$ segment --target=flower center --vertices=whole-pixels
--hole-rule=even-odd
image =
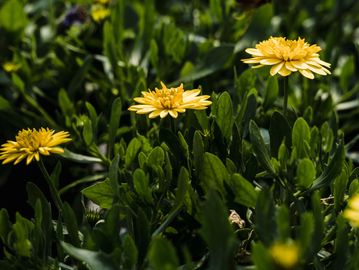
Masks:
[[[158,100],[160,107],[167,109],[172,109],[177,107],[181,104],[183,100],[182,99],[183,90],[180,86],[176,88],[162,89],[157,89],[155,90],[155,94],[158,99]]]

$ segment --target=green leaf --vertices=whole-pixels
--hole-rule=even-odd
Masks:
[[[163,165],[165,156],[164,153],[163,149],[161,147],[157,146],[158,147],[153,148],[149,155],[148,156],[147,161],[148,165],[153,166],[161,166]]]
[[[229,175],[226,168],[220,159],[215,155],[211,153],[205,152],[203,158],[201,173],[200,178],[200,183],[206,194],[210,189],[215,189],[224,194],[224,182],[228,179]]]
[[[228,141],[230,140],[232,134],[233,118],[232,119],[233,112],[233,108],[231,98],[228,92],[223,92],[220,96],[217,102],[216,111],[214,112],[212,111],[215,117],[215,119],[221,131],[224,138]]]
[[[247,136],[249,127],[249,123],[251,119],[255,117],[257,106],[256,95],[256,91],[257,90],[253,89],[244,97],[240,107],[240,110],[236,119],[236,122],[238,126],[239,126],[241,131],[241,135],[243,138]]]
[[[148,257],[149,263],[152,268],[152,269],[165,270],[175,270],[178,268],[179,264],[175,249],[171,243],[167,240],[165,238],[157,237],[151,242],[150,248],[148,253]]]
[[[331,151],[333,144],[334,140],[334,136],[333,131],[330,127],[327,121],[321,126],[320,131],[320,133],[322,137],[322,148],[325,153],[329,153]]]
[[[97,204],[102,208],[107,209],[111,207],[113,202],[114,192],[110,183],[110,182],[109,178],[105,180],[97,183],[82,190],[81,192],[83,195]]]
[[[116,136],[117,130],[119,128],[121,115],[122,113],[122,104],[121,99],[122,98],[118,97],[112,102],[111,112],[109,125],[108,136],[109,136],[107,154],[110,158],[113,151],[113,148]]]
[[[27,14],[25,12],[24,6],[21,1],[17,0],[7,0],[2,6],[0,12],[0,28],[2,28],[7,31],[11,32],[15,32],[22,31],[26,26],[28,22]]]
[[[142,146],[142,144],[140,140],[135,137],[130,142],[126,150],[125,161],[126,168],[127,167],[129,167],[135,159]]]
[[[65,202],[63,208],[63,213],[64,223],[66,224],[67,230],[69,234],[71,243],[76,246],[78,247],[80,246],[79,231],[76,215],[74,211],[71,207],[67,202]]]
[[[253,251],[252,255],[252,259],[255,265],[255,269],[260,270],[275,270],[275,269],[272,263],[272,260],[269,253],[268,252],[268,248],[266,248],[263,244],[259,242],[260,243],[253,243],[252,247]]]
[[[256,222],[254,228],[259,238],[264,244],[264,245],[268,246],[272,244],[275,238],[276,231],[275,214],[274,201],[272,193],[268,188],[263,188],[259,194],[258,197],[255,209],[255,218]]]
[[[249,126],[250,135],[250,139],[252,143],[253,151],[256,156],[259,163],[270,173],[275,174],[275,171],[270,161],[270,155],[267,146],[266,146],[262,137],[259,129],[255,122],[251,119]]]
[[[71,98],[74,98],[76,91],[80,88],[84,81],[92,65],[93,58],[91,55],[87,55],[82,63],[82,65],[77,70],[77,72],[75,68],[75,73],[72,77],[72,79],[68,87],[68,93]]]
[[[187,160],[189,160],[189,147],[186,141],[186,140],[180,131],[178,131],[178,136],[181,146],[182,149]]]
[[[83,116],[83,126],[82,135],[84,139],[85,144],[88,146],[90,146],[93,142],[94,136],[93,132],[93,128],[91,120],[86,116]]]
[[[152,204],[153,202],[152,194],[151,189],[149,185],[149,179],[148,177],[142,169],[139,168],[135,170],[133,174],[133,182],[135,190],[140,197],[141,197],[147,202]]]
[[[120,158],[118,154],[117,154],[111,162],[109,170],[109,178],[112,189],[114,193],[114,199],[117,200],[119,199],[119,184],[118,180],[119,172],[119,162]]]
[[[7,243],[8,235],[11,229],[11,224],[9,220],[9,216],[7,210],[3,208],[0,211],[0,236],[2,243]]]
[[[200,131],[196,130],[193,137],[193,163],[195,170],[196,175],[199,176],[201,173],[204,152],[204,144]]]
[[[300,160],[299,161],[296,173],[296,182],[297,186],[304,188],[308,188],[312,184],[315,179],[316,175],[316,171],[315,167],[313,163],[310,159],[306,158]]]
[[[276,111],[272,114],[270,121],[269,133],[270,135],[270,143],[271,155],[274,157],[278,157],[278,152],[282,142],[285,138],[285,144],[289,150],[292,144],[291,141],[291,129],[287,120],[280,112]]]
[[[16,213],[16,221],[14,225],[13,223],[12,229],[15,235],[15,241],[13,245],[18,256],[30,257],[32,248],[31,245],[30,236],[34,228],[34,224],[30,221],[23,217],[18,213]]]
[[[230,180],[231,186],[235,195],[235,201],[238,203],[248,207],[254,207],[256,204],[258,193],[250,182],[243,177],[242,175],[236,173],[234,174],[233,174]]]
[[[92,163],[102,163],[102,161],[100,158],[89,156],[84,155],[75,153],[65,148],[64,149],[64,153],[61,154],[62,157],[79,163],[91,164]]]
[[[276,220],[278,235],[278,240],[279,242],[283,242],[287,241],[290,237],[291,233],[290,220],[289,210],[287,206],[283,204],[279,206],[276,210]]]
[[[309,145],[311,137],[311,134],[309,126],[303,117],[299,117],[294,124],[292,132],[292,144],[295,148],[297,152],[297,157],[299,158],[303,158],[308,156],[307,147]]]
[[[201,222],[202,228],[200,229],[200,233],[208,245],[209,251],[209,264],[207,269],[211,270],[224,269],[232,269],[234,256],[234,249],[235,239],[233,230],[228,220],[228,212],[218,194],[213,190],[209,190],[206,201],[202,211]]]
[[[127,269],[135,269],[138,259],[138,251],[134,241],[130,234],[126,234],[124,238],[123,239],[123,249],[124,263],[124,267]]]
[[[270,76],[267,83],[266,92],[264,98],[264,102],[263,106],[266,108],[268,108],[273,105],[278,96],[279,92],[279,90],[278,81],[276,76]]]
[[[118,266],[113,260],[110,256],[102,252],[98,252],[84,249],[77,248],[73,246],[72,245],[61,241],[60,243],[63,249],[71,256],[77,259],[82,262],[85,262],[91,270],[99,270],[97,269],[106,270],[117,270]]]
[[[313,244],[314,224],[314,217],[312,213],[310,212],[306,212],[300,215],[300,223],[298,235],[298,240],[300,244],[302,252],[302,257],[306,259],[306,258],[310,258],[313,254],[312,255],[313,249]]]
[[[334,199],[334,203],[336,211],[339,211],[343,205],[344,203],[344,196],[347,188],[348,180],[349,180],[347,170],[344,168],[343,167],[341,174],[337,177],[335,178],[333,187],[334,191],[333,190]]]
[[[345,155],[345,154],[343,142],[342,140],[337,147],[336,151],[333,157],[323,172],[313,183],[313,184],[309,190],[309,191],[313,191],[321,188],[328,185],[341,173],[344,161]]]
[[[339,215],[336,220],[337,226],[335,239],[334,246],[334,252],[335,256],[333,262],[333,269],[341,269],[347,264],[349,257],[348,255],[350,239],[349,236],[349,229],[347,225],[347,221],[340,215]]]
[[[177,84],[183,82],[187,82],[194,81],[209,75],[223,68],[223,67],[233,54],[234,46],[226,44],[224,45],[218,46],[211,49],[200,63],[196,66],[193,69],[190,73],[181,78],[177,81],[172,84]]]

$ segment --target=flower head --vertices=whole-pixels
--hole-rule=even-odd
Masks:
[[[142,92],[143,97],[133,98],[137,102],[141,105],[134,105],[128,108],[128,110],[133,111],[139,114],[145,114],[150,113],[148,118],[154,118],[160,116],[160,118],[164,118],[169,114],[174,118],[178,118],[178,113],[184,113],[186,109],[203,110],[213,103],[207,99],[211,97],[208,95],[203,95],[197,96],[201,93],[199,89],[187,90],[186,92],[183,88],[183,84],[177,87],[169,88],[162,82],[161,83],[162,89],[155,88],[154,92],[152,90]]]
[[[93,5],[91,9],[91,16],[94,21],[99,22],[100,22],[110,15],[110,9],[101,5],[96,5],[98,4],[94,5]]]
[[[269,252],[274,263],[279,266],[283,269],[293,269],[297,264],[299,260],[299,248],[295,243],[291,242],[286,242],[288,243],[276,243],[270,247]]]
[[[27,165],[35,158],[38,162],[40,159],[40,155],[50,155],[50,153],[55,153],[57,154],[65,152],[62,148],[56,146],[67,142],[72,140],[69,137],[69,133],[64,131],[56,132],[48,128],[40,128],[39,130],[33,129],[24,129],[18,132],[17,136],[15,141],[8,141],[1,146],[0,151],[0,160],[3,160],[3,164],[14,162],[14,164],[18,164],[22,160],[26,158],[26,163]]]
[[[354,227],[359,227],[359,194],[356,194],[349,200],[347,208],[344,210],[343,215],[345,218],[349,220],[350,224]]]
[[[11,73],[15,72],[19,69],[21,65],[17,63],[11,62],[5,62],[2,66],[3,70],[9,73]]]
[[[253,56],[252,58],[242,59],[243,62],[249,64],[259,64],[253,67],[255,68],[262,67],[266,65],[272,66],[269,74],[273,76],[278,73],[282,76],[287,76],[294,72],[299,71],[304,76],[310,79],[314,78],[314,73],[322,75],[330,74],[330,71],[326,68],[330,68],[330,64],[321,60],[320,60],[318,52],[322,49],[317,45],[309,45],[304,39],[298,38],[298,40],[286,40],[286,38],[280,37],[272,37],[267,40],[263,41],[256,45],[256,48],[247,48],[245,51]]]

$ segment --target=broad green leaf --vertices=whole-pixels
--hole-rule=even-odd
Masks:
[[[224,269],[231,269],[234,255],[234,249],[235,239],[233,230],[228,220],[228,211],[216,191],[210,190],[203,208],[201,218],[201,226],[200,233],[207,244],[209,249],[209,264],[207,269],[211,270]]]
[[[77,219],[76,215],[74,211],[71,207],[67,202],[65,202],[63,208],[63,219],[70,237],[71,244],[78,247],[80,246],[79,231],[78,222],[77,224]]]
[[[271,154],[273,157],[277,157],[279,148],[285,138],[285,145],[290,149],[292,143],[291,142],[291,129],[287,120],[280,112],[276,111],[274,111],[270,120],[269,135],[270,133],[270,146]]]
[[[297,157],[299,158],[303,158],[308,156],[307,150],[310,150],[305,146],[309,145],[310,141],[310,137],[311,135],[309,126],[305,120],[303,119],[305,118],[299,117],[294,124],[292,132],[292,144],[295,148],[297,152]]]
[[[233,174],[230,180],[231,186],[235,195],[235,201],[238,203],[243,205],[247,207],[255,207],[258,195],[258,193],[250,182],[243,177],[242,175],[236,173],[234,174]]]
[[[312,184],[315,179],[316,175],[316,171],[315,167],[313,163],[310,159],[306,158],[299,160],[296,173],[296,185],[302,188],[307,188]]]
[[[330,127],[327,121],[321,127],[320,132],[322,139],[322,148],[324,152],[328,153],[331,151],[333,144],[334,140],[334,136],[333,131]]]
[[[2,243],[7,243],[8,235],[11,229],[11,224],[9,220],[9,216],[7,210],[3,208],[0,211],[0,236]]]
[[[154,148],[153,148],[149,155],[148,154],[147,162],[149,166],[162,166],[164,162],[165,154],[162,148],[158,146]]]
[[[135,137],[130,142],[126,150],[125,161],[126,168],[127,167],[129,167],[135,159],[142,146],[142,144],[140,140]]]
[[[114,192],[110,183],[110,182],[109,178],[105,180],[97,183],[82,190],[81,192],[83,195],[97,204],[102,208],[107,209],[111,207],[113,202]]]
[[[90,270],[99,270],[97,269],[106,270],[117,270],[118,266],[113,260],[110,256],[100,251],[100,252],[77,248],[72,245],[65,242],[60,243],[63,249],[71,256],[82,262],[85,262],[88,266]]]
[[[152,268],[152,269],[156,269],[161,270],[159,269],[168,270],[175,270],[178,268],[179,264],[178,258],[176,254],[176,251],[173,245],[169,241],[164,238],[160,237],[157,237],[152,240],[148,254],[148,257],[149,263]]]
[[[249,125],[250,137],[252,143],[253,151],[256,156],[259,163],[260,164],[270,173],[274,174],[276,172],[275,171],[270,161],[270,155],[267,146],[266,146],[262,137],[259,129],[255,122],[251,120]]]
[[[261,243],[260,242],[256,243],[253,242],[252,247],[253,252],[252,255],[252,259],[254,263],[257,270],[275,270],[275,269],[273,265],[272,260],[268,251],[268,248],[266,247]]]
[[[224,182],[228,179],[229,175],[226,168],[220,159],[215,155],[211,153],[205,152],[203,158],[202,167],[200,177],[200,183],[205,193],[212,189],[219,190],[222,194],[224,191]]]
[[[312,213],[310,212],[306,212],[300,215],[300,223],[298,235],[298,240],[300,244],[302,252],[302,257],[306,259],[306,258],[310,258],[313,254],[312,255],[313,249],[313,244],[314,224],[314,217]]]
[[[93,142],[94,136],[93,132],[93,128],[91,120],[86,116],[84,116],[83,119],[83,127],[82,134],[84,141],[87,146],[90,146]]]
[[[21,1],[17,0],[7,0],[9,1],[5,1],[0,10],[0,28],[2,28],[7,31],[11,32],[15,32],[22,31],[26,26],[28,22],[27,14],[25,12],[24,6]]]
[[[119,160],[120,158],[118,154],[117,154],[111,162],[109,169],[109,178],[111,186],[115,196],[114,195],[114,199],[116,202],[119,198],[119,183],[118,179],[119,175]]]
[[[121,115],[122,113],[122,104],[121,99],[122,98],[118,97],[112,102],[111,112],[109,125],[108,134],[109,138],[108,141],[108,145],[107,154],[110,158],[113,152],[113,148],[116,136],[117,130],[119,128]]]
[[[15,235],[15,241],[13,245],[18,256],[29,257],[31,256],[31,249],[32,249],[31,245],[30,236],[34,228],[34,224],[30,221],[23,217],[18,213],[16,213],[16,222],[13,224],[12,229]]]
[[[349,192],[348,192],[350,197],[352,196],[359,191],[359,181],[358,179],[354,179],[350,184],[349,188]]]
[[[151,189],[149,185],[149,179],[148,177],[142,169],[139,168],[135,170],[133,174],[133,182],[135,190],[139,196],[143,198],[146,202],[151,203],[153,203],[153,201]]]
[[[124,267],[127,269],[135,269],[138,259],[138,253],[137,248],[133,239],[130,234],[126,234],[123,239],[123,249],[124,263]]]
[[[283,204],[276,208],[276,220],[278,237],[278,241],[283,242],[287,241],[290,237],[291,236],[291,232],[290,219],[289,210],[287,206]]]
[[[270,76],[268,80],[265,94],[264,98],[264,102],[263,106],[266,108],[267,108],[273,105],[278,96],[279,92],[279,90],[278,81],[276,76]]]
[[[228,92],[223,92],[220,96],[217,102],[216,110],[214,113],[212,110],[212,114],[214,114],[217,123],[221,131],[224,138],[228,141],[230,140],[232,134],[233,118],[233,108],[231,98]]]
[[[344,161],[345,155],[344,146],[342,140],[337,147],[337,148],[333,157],[323,172],[313,183],[313,184],[309,190],[309,191],[313,191],[321,188],[328,185],[341,173]]]
[[[240,127],[241,135],[243,138],[247,136],[248,133],[250,120],[255,117],[257,107],[257,103],[256,98],[255,89],[252,89],[248,94],[243,100],[240,107],[240,110],[236,119],[236,124]]]
[[[334,197],[334,202],[335,208],[338,212],[344,204],[344,196],[347,188],[348,180],[348,174],[346,169],[344,168],[343,167],[341,174],[337,177],[335,178],[333,187],[334,189],[333,193]]]
[[[138,249],[138,253],[139,265],[141,265],[141,264],[145,258],[148,251],[148,246],[150,242],[151,233],[150,230],[151,225],[150,224],[147,216],[142,208],[138,208],[136,211],[136,215],[132,218],[134,225],[134,239],[136,243],[136,245]]]
[[[274,199],[272,193],[267,187],[261,190],[258,196],[255,209],[255,218],[256,222],[254,228],[259,238],[263,243],[264,245],[268,246],[273,243],[276,236],[276,232],[275,213]]]
[[[349,240],[349,230],[347,224],[347,222],[340,214],[337,218],[336,222],[337,226],[334,245],[334,251],[336,256],[334,257],[333,264],[333,269],[341,269],[347,264],[349,257],[348,258],[349,245],[350,241]]]
[[[67,159],[80,163],[84,163],[88,164],[95,163],[102,163],[102,161],[100,158],[79,154],[72,152],[66,148],[64,148],[64,153],[60,155],[64,158]]]
[[[178,136],[181,146],[182,149],[187,160],[189,160],[189,147],[186,141],[186,140],[180,131],[178,131]]]

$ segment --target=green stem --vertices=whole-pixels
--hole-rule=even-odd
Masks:
[[[283,84],[282,82],[283,92],[283,113],[284,117],[286,117],[287,111],[288,95],[288,78],[287,76],[283,78]]]
[[[40,169],[46,180],[49,187],[52,198],[55,204],[59,211],[60,212],[62,212],[63,206],[63,205],[62,201],[60,197],[57,189],[44,165],[42,160],[40,157],[40,161],[36,163],[38,164]]]

